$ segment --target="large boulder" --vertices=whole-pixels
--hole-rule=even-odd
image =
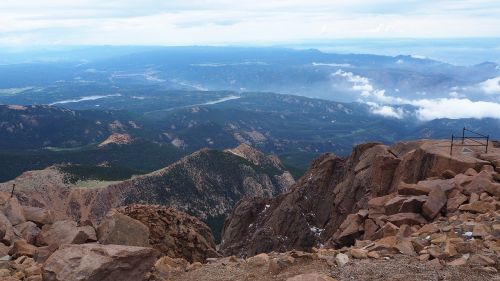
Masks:
[[[37,247],[34,246],[22,239],[19,239],[14,242],[12,247],[9,252],[10,255],[14,258],[21,257],[19,256],[24,256],[33,257],[37,251]]]
[[[436,187],[431,190],[428,196],[427,201],[423,204],[422,209],[422,211],[424,215],[427,219],[432,219],[436,217],[445,205],[447,201],[447,197],[444,191],[440,188]]]
[[[17,232],[13,227],[11,223],[7,217],[1,212],[0,213],[0,233],[2,237],[2,242],[4,242],[9,245],[12,243],[16,236],[16,232]]]
[[[404,224],[409,225],[421,225],[427,223],[427,221],[420,214],[412,213],[399,213],[387,217],[386,220],[392,223],[397,226],[400,226]]]
[[[465,184],[464,191],[465,193],[469,195],[473,193],[480,194],[485,191],[490,184],[493,180],[492,175],[486,171],[482,171],[476,175],[474,175],[469,183]]]
[[[36,207],[27,206],[23,206],[22,209],[26,220],[36,223],[40,227],[46,224],[52,224],[54,221],[54,216],[53,212],[49,210]]]
[[[150,235],[149,228],[141,222],[126,215],[120,213],[115,210],[111,210],[106,216],[97,229],[97,235],[98,241],[102,244],[110,244],[134,246],[149,246],[149,237]]]
[[[82,244],[86,242],[89,238],[89,236],[85,230],[78,226],[76,222],[67,220],[62,221],[58,221],[53,224],[49,225],[44,225],[37,239],[37,245],[43,246],[46,245],[55,245],[60,246],[64,244]]]
[[[81,244],[83,245],[65,245],[55,252],[48,258],[43,267],[43,281],[114,281],[118,280],[137,281],[141,281],[145,280],[145,276],[151,269],[158,256],[158,252],[151,248],[117,245]]]
[[[133,218],[146,225],[149,230],[149,242],[151,246],[172,258],[182,258],[191,262],[205,262],[207,258],[213,258],[218,256],[213,236],[209,227],[197,218],[168,207],[156,205],[135,205],[118,208],[117,211]]]
[[[16,225],[22,223],[26,221],[23,211],[23,210],[16,197],[12,197],[9,193],[4,192],[0,192],[0,209],[3,213],[8,219],[12,225]]]
[[[19,224],[14,227],[18,232],[24,240],[25,239],[28,243],[33,244],[35,244],[37,240],[37,236],[41,233],[40,227],[39,229],[36,224],[30,221],[28,221],[23,223]]]

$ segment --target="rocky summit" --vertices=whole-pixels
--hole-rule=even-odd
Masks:
[[[244,199],[238,203],[225,225],[222,237],[221,250],[226,255],[250,256],[263,252],[295,250],[309,251],[314,247],[328,246],[337,248],[354,245],[355,241],[384,238],[382,234],[390,229],[395,233],[402,227],[413,233],[421,226],[443,218],[457,216],[463,211],[478,214],[484,214],[497,209],[498,169],[497,162],[500,156],[500,150],[492,145],[488,154],[481,154],[479,150],[475,154],[456,152],[450,157],[449,142],[428,140],[400,143],[390,146],[374,143],[363,144],[355,147],[350,157],[341,158],[331,154],[325,154],[314,161],[309,170],[289,192],[273,198],[254,198]]]

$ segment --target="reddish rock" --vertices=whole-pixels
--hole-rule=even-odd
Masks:
[[[28,221],[23,223],[19,224],[14,227],[21,235],[21,237],[29,243],[31,244],[35,244],[36,242],[37,237],[40,233],[41,231],[37,226],[36,224],[30,221]]]
[[[65,220],[67,221],[58,221],[53,224],[49,225],[44,225],[37,239],[37,245],[43,246],[46,245],[55,245],[59,246],[65,244],[81,244],[86,242],[89,238],[86,232],[77,226],[77,222]]]
[[[397,226],[400,226],[404,224],[411,225],[419,225],[427,223],[427,221],[420,214],[412,213],[397,213],[399,214],[392,215],[387,217],[386,220],[392,223]]]
[[[412,242],[408,239],[404,239],[400,241],[394,246],[399,250],[400,254],[401,253],[408,256],[415,256],[417,255],[413,246]]]
[[[460,211],[465,211],[475,213],[486,213],[490,211],[495,211],[495,205],[491,203],[487,202],[480,201],[476,201],[476,202],[468,204],[462,205],[459,208]]]
[[[97,235],[98,241],[102,244],[111,244],[133,246],[149,246],[149,237],[150,235],[149,228],[141,222],[126,215],[120,213],[115,210],[111,210],[106,216],[105,218],[97,228]]]
[[[472,254],[468,260],[468,264],[470,265],[477,266],[488,266],[495,265],[495,261],[491,258],[484,255],[478,254]]]
[[[352,248],[349,250],[349,254],[354,258],[359,259],[366,259],[367,257],[368,251],[364,249],[360,249]]]
[[[438,226],[435,224],[427,224],[423,226],[415,233],[419,234],[432,234],[438,232],[440,230]]]
[[[24,240],[23,239],[19,239],[14,242],[12,247],[8,254],[12,255],[14,259],[15,258],[22,256],[24,256],[33,257],[37,251],[37,247],[34,246],[28,243]]]
[[[417,196],[422,195],[426,195],[430,192],[430,188],[416,184],[407,184],[403,182],[402,182],[398,185],[398,189],[397,192],[402,195],[412,195]]]
[[[471,168],[467,169],[464,173],[465,175],[470,176],[474,176],[478,174],[478,173],[475,169]]]
[[[418,196],[403,196],[399,195],[387,201],[384,207],[386,215],[390,215],[398,213],[407,213],[411,212],[416,213],[421,213],[422,206],[425,202],[428,197],[424,195]]]
[[[388,222],[380,229],[373,235],[372,239],[378,239],[390,236],[395,236],[399,232],[399,228],[395,225],[389,222]]]
[[[453,197],[449,198],[447,202],[447,211],[448,213],[452,213],[458,210],[458,208],[468,200],[467,196],[463,195],[462,193],[458,193]]]
[[[371,219],[366,219],[364,223],[364,234],[363,239],[366,240],[370,240],[374,239],[374,235],[377,231],[379,228],[379,226]]]
[[[415,238],[411,240],[414,250],[418,253],[423,250],[428,246],[430,245],[430,241],[426,239],[418,237]]]
[[[25,222],[26,220],[24,216],[23,210],[16,197],[12,197],[9,193],[4,192],[0,192],[0,211],[2,211],[5,216],[10,222],[12,225],[16,225]]]
[[[384,205],[390,200],[395,197],[395,194],[389,194],[389,195],[378,197],[373,198],[368,201],[369,214],[371,215],[378,214],[384,214],[385,212]]]
[[[474,193],[479,194],[485,191],[486,191],[486,189],[492,181],[493,180],[491,174],[485,171],[481,171],[481,172],[474,176],[472,178],[470,183],[464,186],[464,191],[467,195],[468,194]]]
[[[456,182],[455,179],[449,179],[445,180],[441,179],[426,179],[428,180],[419,181],[418,184],[425,187],[429,188],[430,192],[429,193],[436,189],[440,189],[442,191],[446,194],[450,194],[453,190],[457,188]]]
[[[209,227],[197,218],[168,207],[155,205],[133,205],[119,208],[118,207],[117,211],[143,223],[149,230],[149,242],[151,246],[168,256],[174,258],[182,258],[192,262],[205,262],[207,258],[214,258],[220,256],[217,252],[213,236]]]
[[[151,269],[158,256],[158,252],[151,248],[117,245],[81,244],[83,245],[64,245],[50,256],[43,266],[43,281],[114,281],[118,280],[137,281],[142,281],[146,279],[146,275]]]
[[[88,238],[87,237],[87,242],[94,242],[98,240],[96,230],[91,226],[89,225],[79,226],[79,230],[85,232]]]
[[[54,214],[49,210],[35,207],[27,206],[23,206],[22,209],[26,220],[36,223],[38,226],[42,226],[46,224],[52,224],[54,221]]]
[[[485,190],[487,192],[491,195],[493,196],[500,197],[500,183],[489,183]]]
[[[3,237],[2,238],[2,242],[4,242],[8,245],[10,245],[13,241],[15,237],[15,230],[12,225],[11,223],[5,215],[1,212],[0,213],[0,231]]]
[[[457,174],[453,171],[449,170],[445,170],[441,175],[444,179],[451,179],[455,177],[456,175]]]
[[[340,226],[338,231],[334,235],[334,240],[341,245],[353,245],[355,240],[360,236],[363,229],[361,224],[363,223],[362,218],[356,214],[349,214],[344,221]]]
[[[427,200],[423,205],[422,208],[422,212],[425,217],[429,219],[434,219],[437,215],[445,205],[447,201],[447,197],[444,191],[439,188],[435,188],[430,191]]]
[[[403,213],[421,213],[423,204],[427,201],[427,196],[421,195],[423,196],[412,196],[406,199],[401,205],[398,211],[398,212]]]
[[[385,213],[386,215],[390,215],[398,213],[401,206],[406,199],[407,201],[407,197],[405,196],[397,196],[387,201],[384,206]]]

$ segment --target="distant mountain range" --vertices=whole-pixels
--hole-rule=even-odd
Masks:
[[[300,50],[281,48],[198,47],[92,47],[49,53],[37,53],[13,61],[18,62],[0,65],[0,89],[25,89],[22,96],[37,93],[53,92],[55,87],[65,89],[76,87],[80,89],[75,93],[67,93],[73,97],[83,94],[82,88],[92,89],[96,92],[120,92],[133,86],[154,87],[183,90],[201,90],[262,91],[305,96],[345,102],[357,101],[365,91],[385,91],[386,95],[408,99],[450,97],[451,92],[474,99],[487,97],[481,83],[500,76],[500,68],[498,64],[490,62],[469,66],[457,66],[418,56],[405,55],[397,56],[387,56],[356,54],[338,54],[324,53],[314,49]],[[33,101],[40,102],[42,97],[51,102],[59,95],[39,95]],[[2,96],[0,101],[6,102]],[[107,89],[100,88],[107,85]]]
[[[500,75],[500,65],[488,62],[471,66],[458,66],[416,56],[388,56],[324,53],[313,49],[297,50],[282,48],[194,47],[93,47],[47,53],[42,52],[24,56],[19,54],[0,66],[0,105],[0,131],[0,181],[11,179],[24,171],[43,168],[58,163],[69,163],[93,166],[105,163],[119,170],[120,179],[135,174],[143,174],[162,168],[199,149],[226,149],[246,143],[267,153],[277,153],[294,176],[300,176],[314,156],[331,151],[339,155],[347,155],[355,144],[370,141],[391,142],[419,138],[448,138],[465,126],[500,138],[499,119],[460,119],[460,114],[453,115],[454,119],[432,118],[442,112],[478,112],[483,110],[482,103],[468,109],[468,103],[457,105],[447,99],[464,99],[489,101],[486,117],[495,113],[495,104],[500,96],[495,94],[497,79]],[[440,104],[431,110],[427,107]]]
[[[265,152],[278,154],[294,173],[298,177],[313,157],[321,153],[332,151],[339,155],[347,155],[354,144],[370,141],[392,142],[420,138],[450,138],[451,134],[460,133],[463,126],[491,134],[491,138],[500,138],[499,121],[495,119],[439,119],[423,123],[417,120],[388,118],[371,113],[367,105],[358,103],[341,103],[295,96],[265,93],[195,92],[174,91],[165,95],[184,96],[183,105],[173,105],[168,101],[149,96],[136,100],[124,95],[114,102],[110,99],[98,110],[93,109],[71,110],[53,106],[0,106],[0,149],[2,169],[0,179],[4,181],[12,178],[24,171],[43,168],[56,163],[69,163],[89,165],[98,165],[104,162],[125,169],[122,174],[126,175],[147,173],[165,166],[185,155],[202,148],[223,149],[234,147],[242,143],[251,145]],[[129,136],[130,140],[124,144],[105,140],[116,134]],[[221,103],[213,102],[225,97],[234,97]],[[89,104],[80,106],[91,108]],[[128,103],[131,109],[126,111]],[[107,145],[99,145],[106,141]]]

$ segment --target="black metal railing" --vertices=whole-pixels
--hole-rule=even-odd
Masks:
[[[454,146],[480,146],[485,147],[485,153],[488,153],[489,139],[490,139],[489,135],[484,135],[480,133],[470,130],[464,127],[462,131],[462,135],[461,137],[452,135],[451,140],[450,151],[450,155],[452,155]],[[456,145],[455,140],[461,140],[461,143],[457,144]],[[472,141],[472,143],[466,143],[466,140]],[[466,135],[466,133],[470,133],[474,135]],[[486,142],[483,141],[486,140]]]

